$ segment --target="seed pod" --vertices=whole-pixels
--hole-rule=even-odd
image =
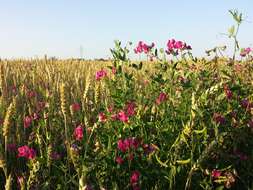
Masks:
[[[8,108],[4,119],[3,126],[3,135],[4,137],[8,137],[10,130],[11,114],[12,116],[13,110],[13,103],[11,103]]]
[[[66,107],[66,101],[65,88],[65,84],[63,83],[60,87],[60,96],[61,106],[61,110],[64,116],[66,116],[67,112]]]
[[[10,174],[7,179],[6,182],[5,186],[5,190],[12,190],[12,182],[13,178],[12,178],[11,174]]]

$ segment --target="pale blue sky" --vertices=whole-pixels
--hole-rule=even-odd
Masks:
[[[237,9],[247,15],[247,21],[243,23],[239,36],[242,46],[252,46],[253,42],[253,0],[173,0],[120,0],[31,0],[0,0],[0,57],[5,58],[42,56],[46,54],[63,58],[80,56],[80,46],[83,45],[83,53],[85,58],[97,58],[110,56],[109,48],[113,47],[113,40],[118,39],[123,42],[130,41],[136,43],[140,40],[147,42],[154,42],[160,47],[165,47],[168,39],[173,38],[185,41],[192,45],[194,54],[198,56],[204,55],[205,50],[225,43],[229,45],[228,40],[222,35],[233,22],[228,12],[229,9]]]

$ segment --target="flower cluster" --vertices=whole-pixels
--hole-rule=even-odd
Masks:
[[[74,136],[77,141],[81,141],[83,138],[83,131],[84,133],[83,129],[84,130],[82,125],[80,125],[76,127],[74,131]]]
[[[172,40],[168,40],[166,54],[167,52],[167,54],[178,55],[178,53],[179,51],[190,50],[192,49],[190,45],[188,45],[184,42],[180,41],[176,41],[175,39],[170,39]]]
[[[25,116],[25,119],[24,117],[23,122],[24,128],[29,128],[31,126],[33,119],[33,117],[31,116]]]
[[[125,152],[132,148],[132,149],[136,150],[140,144],[140,142],[137,138],[129,137],[129,138],[122,140],[123,139],[118,140],[118,149],[122,152],[124,153]]]
[[[73,112],[77,112],[80,111],[81,107],[79,103],[76,102],[71,105],[71,109]]]
[[[103,69],[102,69],[96,72],[96,80],[98,81],[107,76],[107,72]]]
[[[249,55],[252,50],[249,46],[248,48],[242,48],[240,54],[241,57],[245,57],[245,56]]]
[[[130,179],[130,183],[133,188],[133,190],[140,190],[140,188],[138,184],[140,176],[140,172],[137,170],[136,170],[132,172],[131,175]]]
[[[134,51],[136,54],[140,53],[138,54],[145,52],[143,53],[147,54],[152,50],[150,49],[154,48],[155,44],[153,43],[150,45],[145,44],[143,41],[139,41],[138,45],[137,46],[134,50]]]
[[[34,159],[36,157],[36,153],[34,149],[29,147],[26,145],[24,146],[22,146],[18,148],[18,157],[23,157],[29,159]]]

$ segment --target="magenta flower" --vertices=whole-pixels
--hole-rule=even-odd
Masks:
[[[134,51],[136,54],[140,53],[138,54],[145,52],[143,53],[148,54],[152,49],[153,47],[154,49],[155,44],[153,43],[150,45],[148,45],[141,41],[140,40],[137,46],[134,50]]]
[[[128,147],[122,139],[118,140],[117,146],[118,144],[118,149],[122,152],[126,152],[129,147]]]
[[[100,112],[98,118],[99,116],[99,122],[104,123],[106,122],[107,118],[105,114],[106,113]]]
[[[167,95],[163,92],[161,92],[159,96],[156,100],[156,104],[159,105],[163,102],[167,100]]]
[[[247,48],[242,48],[240,54],[241,57],[245,57],[246,55],[251,54],[249,53],[253,50],[249,47]]]
[[[79,103],[74,103],[71,105],[71,109],[75,112],[76,112],[80,111],[81,107]]]
[[[107,76],[107,72],[105,70],[101,69],[101,70],[96,72],[96,80],[98,81]]]
[[[117,164],[121,165],[122,163],[123,165],[124,161],[120,156],[117,156],[116,160]]]
[[[79,126],[75,128],[74,132],[74,136],[76,140],[81,141],[83,137],[83,128],[80,124]]]
[[[117,116],[117,118],[121,121],[125,123],[128,123],[129,117],[127,115],[124,111],[120,111]]]
[[[34,159],[36,156],[36,151],[32,148],[30,148],[29,155],[28,154],[28,159]]]
[[[31,126],[33,119],[34,118],[30,116],[26,116],[23,121],[24,127],[25,128],[27,128]]]
[[[212,169],[211,177],[215,179],[219,178],[221,176],[222,172],[219,170],[214,169],[213,171]]]
[[[166,53],[169,54],[179,55],[178,54],[179,49],[181,51],[186,50],[190,50],[192,49],[191,46],[190,46],[185,43],[181,41],[177,41],[174,39],[170,39],[172,40],[168,40]]]
[[[138,182],[139,181],[140,173],[138,170],[134,170],[136,171],[133,171],[131,175],[130,180],[131,185],[135,186]]]
[[[33,148],[29,148],[26,144],[25,146],[22,146],[18,148],[18,157],[23,157],[29,159],[34,159],[36,157],[36,153],[34,149]]]

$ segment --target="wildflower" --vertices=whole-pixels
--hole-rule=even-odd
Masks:
[[[178,55],[178,51],[189,50],[193,49],[190,47],[192,46],[190,46],[185,43],[181,41],[177,41],[174,39],[170,39],[172,40],[168,40],[166,53],[169,54]]]
[[[105,114],[106,113],[100,112],[98,118],[99,116],[99,122],[104,123],[106,122],[107,118]]]
[[[83,137],[83,128],[80,124],[79,126],[75,128],[74,132],[74,136],[76,140],[81,141]]]
[[[107,76],[107,72],[106,71],[102,69],[102,70],[96,72],[96,80],[98,81]]]
[[[242,48],[240,54],[241,57],[245,57],[246,55],[251,54],[249,53],[253,50],[249,47],[247,48]]]
[[[222,172],[219,170],[214,169],[213,171],[212,169],[211,177],[215,179],[219,178],[221,176]]]
[[[71,105],[71,109],[75,112],[76,112],[80,111],[81,107],[79,103],[74,103]]]
[[[159,105],[163,102],[166,101],[167,97],[167,95],[163,92],[161,92],[159,96],[156,100],[156,104]]]
[[[27,128],[31,126],[33,119],[31,116],[26,116],[23,121],[24,127],[25,128]]]
[[[138,182],[139,181],[140,173],[138,170],[134,170],[136,171],[133,171],[131,175],[130,180],[131,185],[135,186]]]
[[[122,152],[126,152],[129,147],[125,142],[125,140],[124,142],[121,138],[120,140],[118,140],[117,146],[118,144],[118,149]]]
[[[148,45],[141,41],[139,41],[138,45],[134,50],[134,51],[136,54],[141,53],[145,52],[144,53],[146,54],[150,52],[153,47],[154,49],[155,44],[153,43],[150,45]]]
[[[129,117],[127,115],[124,111],[120,111],[117,116],[117,118],[121,121],[125,123],[128,123]]]
[[[122,163],[123,165],[124,160],[119,156],[117,156],[116,160],[117,164],[121,165]]]
[[[26,144],[25,146],[22,146],[18,148],[18,157],[23,157],[29,159],[34,159],[36,157],[36,153],[34,149],[33,148],[29,148]]]

